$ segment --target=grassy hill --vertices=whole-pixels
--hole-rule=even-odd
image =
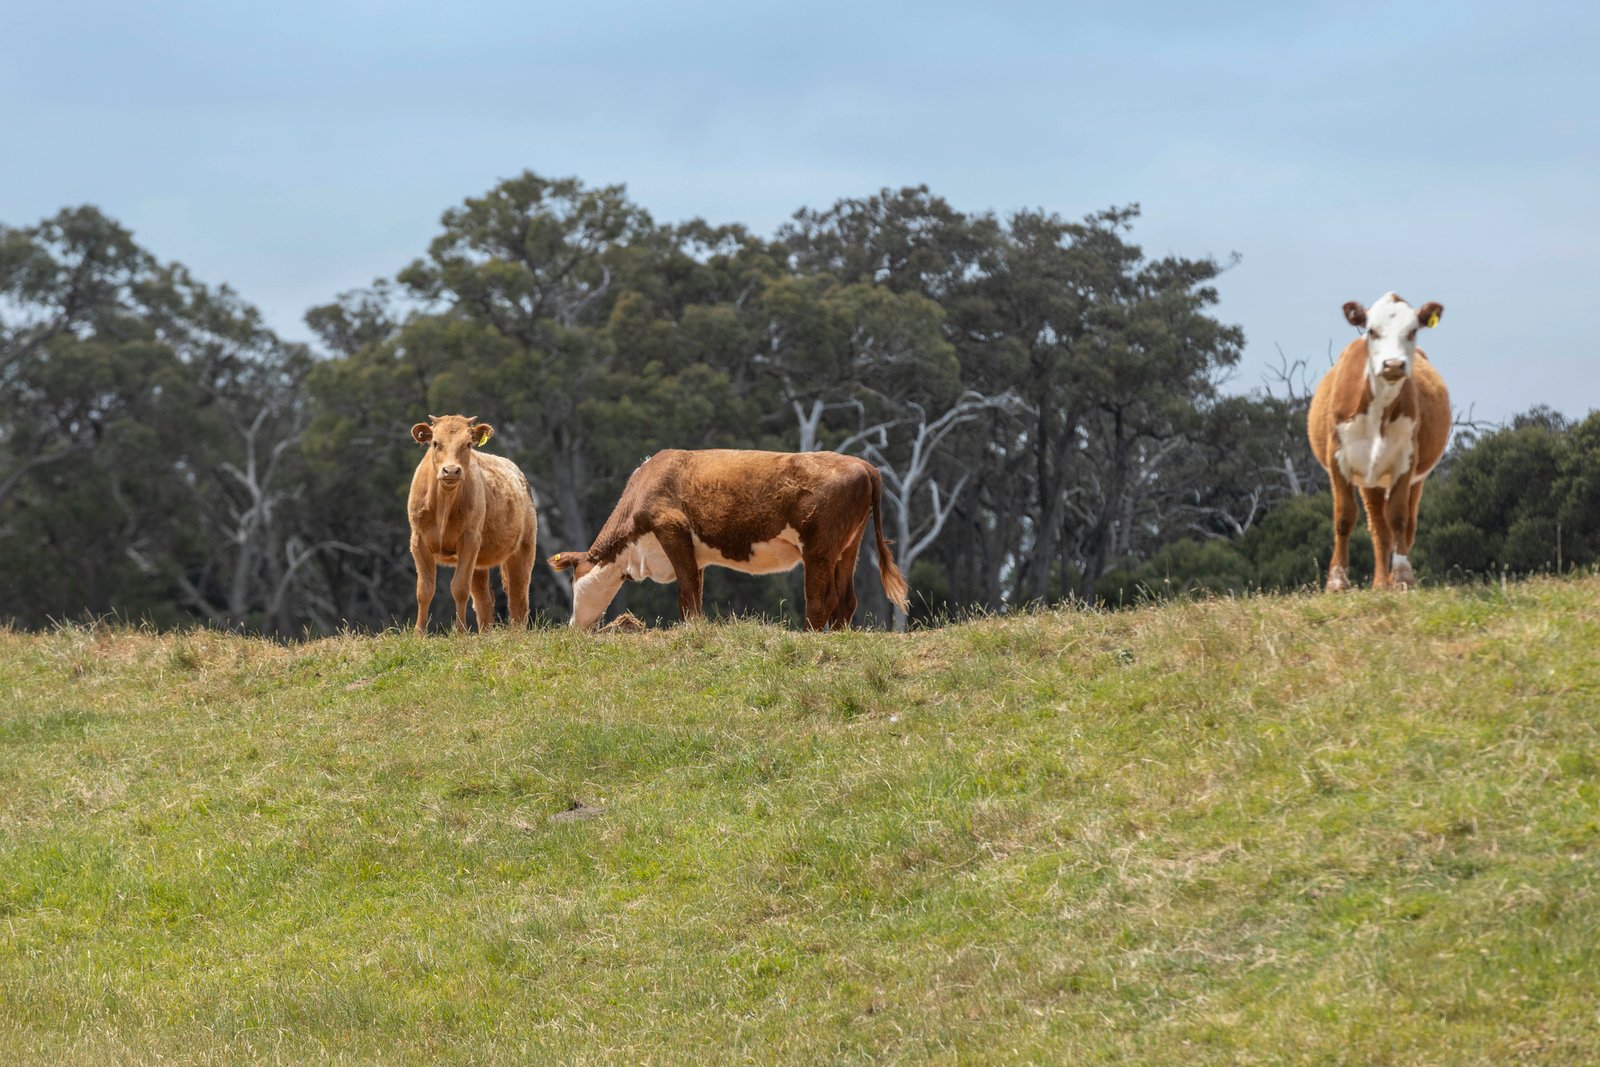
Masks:
[[[0,1061],[769,1062],[1594,1062],[1600,1027],[1600,577],[1509,586],[1215,601],[1107,614],[1068,611],[989,619],[922,633],[809,635],[753,623],[702,625],[631,635],[348,636],[289,647],[208,633],[160,636],[107,627],[0,636]]]

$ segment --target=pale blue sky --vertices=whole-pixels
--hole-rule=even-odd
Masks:
[[[183,262],[207,283],[229,282],[285,335],[304,339],[303,310],[396,269],[423,252],[443,210],[523,169],[626,186],[661,221],[701,216],[770,233],[796,209],[921,181],[966,211],[1041,206],[1071,216],[1137,200],[1145,211],[1134,237],[1151,253],[1243,255],[1221,281],[1221,316],[1245,327],[1249,350],[1237,384],[1251,386],[1279,347],[1319,368],[1350,335],[1338,307],[1394,289],[1414,302],[1439,299],[1448,311],[1426,343],[1460,407],[1497,420],[1542,401],[1576,416],[1600,405],[1594,294],[1600,274],[1600,9],[1588,4],[891,3],[455,4],[347,3],[198,4],[7,1],[0,14],[0,222],[25,226],[65,205],[92,202],[123,222],[158,256]]]

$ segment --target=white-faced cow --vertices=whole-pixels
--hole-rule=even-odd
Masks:
[[[880,577],[889,600],[904,610],[908,589],[890,554],[881,521],[882,478],[872,465],[859,458],[828,452],[783,453],[733,450],[667,451],[649,457],[630,477],[615,508],[588,552],[562,552],[548,560],[554,569],[574,571],[572,626],[584,630],[596,625],[625,580],[677,581],[681,616],[686,619],[702,614],[702,568],[713,564],[755,574],[789,571],[797,564],[804,565],[805,627],[811,630],[846,627],[856,611],[855,564],[869,515],[875,524]]]
[[[1333,486],[1334,548],[1326,585],[1328,591],[1348,590],[1348,539],[1356,520],[1355,488],[1361,489],[1375,551],[1375,588],[1413,586],[1414,573],[1408,558],[1416,534],[1418,507],[1424,480],[1443,455],[1452,425],[1451,407],[1443,380],[1415,341],[1420,328],[1436,326],[1444,308],[1434,301],[1415,309],[1391,291],[1366,310],[1353,300],[1342,307],[1347,320],[1365,334],[1349,344],[1316,389],[1309,412],[1308,433],[1313,452],[1329,474]]]
[[[494,435],[493,427],[475,419],[452,414],[414,425],[410,433],[426,450],[415,471],[409,497],[410,545],[416,568],[417,632],[425,632],[436,583],[436,563],[456,567],[450,587],[456,606],[455,629],[464,631],[469,591],[480,631],[491,627],[494,603],[489,582],[489,568],[500,567],[512,625],[527,626],[529,610],[529,589],[536,551],[537,519],[529,483],[522,471],[509,459],[476,451]]]

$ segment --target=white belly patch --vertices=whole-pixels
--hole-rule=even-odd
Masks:
[[[697,563],[701,568],[714,565],[754,574],[776,573],[790,570],[803,561],[799,533],[787,525],[777,538],[753,545],[750,557],[744,561],[731,559],[696,536],[694,542]],[[647,579],[663,583],[675,582],[677,577],[671,561],[654,534],[646,534],[631,544],[619,557],[618,562],[627,578],[638,581]]]
[[[1408,416],[1396,417],[1380,430],[1380,413],[1370,411],[1337,426],[1340,443],[1336,458],[1341,471],[1353,485],[1368,488],[1391,488],[1410,471],[1414,449],[1414,420]]]
[[[749,558],[745,560],[731,560],[717,549],[700,540],[697,535],[694,539],[697,561],[701,567],[716,565],[754,574],[763,574],[789,571],[802,561],[801,541],[798,532],[786,525],[775,539],[754,544]]]

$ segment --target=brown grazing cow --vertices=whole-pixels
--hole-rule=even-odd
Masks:
[[[424,633],[435,588],[436,563],[456,567],[450,588],[456,605],[455,630],[465,630],[469,590],[480,631],[492,626],[494,604],[488,570],[498,565],[508,599],[511,624],[526,627],[529,613],[529,589],[536,551],[537,517],[529,483],[522,471],[508,458],[476,452],[494,433],[492,426],[454,414],[412,426],[411,435],[427,448],[415,471],[409,497],[410,545],[417,572],[417,633]]]
[[[904,610],[908,589],[890,554],[881,523],[882,482],[877,469],[862,459],[830,452],[784,453],[732,450],[667,450],[650,457],[632,474],[615,508],[588,552],[562,552],[548,561],[555,570],[574,570],[572,626],[585,630],[595,626],[625,580],[677,581],[681,616],[686,619],[702,614],[702,568],[715,564],[755,574],[783,572],[803,563],[807,630],[847,626],[857,607],[853,573],[869,513],[875,524],[880,577],[887,597]]]
[[[1316,389],[1308,416],[1308,434],[1313,452],[1329,474],[1333,486],[1335,543],[1326,585],[1328,591],[1348,590],[1348,539],[1356,520],[1355,488],[1361,488],[1375,550],[1374,588],[1410,588],[1416,581],[1408,558],[1416,533],[1418,508],[1424,480],[1443,456],[1452,425],[1451,406],[1443,380],[1415,341],[1419,328],[1436,326],[1444,308],[1434,301],[1415,309],[1391,291],[1366,310],[1353,300],[1342,307],[1347,321],[1366,333],[1348,345]]]

